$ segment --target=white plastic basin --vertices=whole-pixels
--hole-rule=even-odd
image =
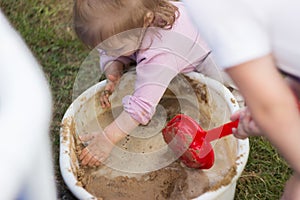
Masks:
[[[75,175],[78,168],[78,162],[76,157],[74,153],[75,146],[73,137],[70,130],[62,128],[61,130],[60,151],[60,167],[63,178],[66,184],[72,193],[79,199],[97,199],[82,187],[78,182]],[[229,184],[220,187],[216,190],[207,192],[194,199],[201,200],[227,200],[234,199],[235,192],[236,186],[237,181],[241,174],[247,162],[249,151],[249,143],[248,139],[242,140],[237,140],[237,151],[236,160],[237,172]],[[224,86],[220,83],[212,79],[206,77],[198,73],[192,72],[187,75],[192,79],[205,84],[211,90],[222,99],[227,105],[231,113],[236,112],[239,108],[238,104],[231,92]],[[78,112],[78,110],[83,108],[86,101],[87,101],[104,88],[105,84],[105,80],[95,85],[90,88],[80,95],[70,106],[66,112],[63,118],[63,124],[72,123],[67,121],[71,118],[75,116],[73,115]],[[84,112],[78,116],[84,118],[90,115],[95,115],[88,110]]]

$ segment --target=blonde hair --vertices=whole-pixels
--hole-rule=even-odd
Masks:
[[[75,0],[74,11],[74,28],[77,35],[80,40],[89,47],[93,48],[106,39],[119,33],[129,30],[140,28],[145,28],[149,26],[153,27],[157,27],[165,29],[171,29],[176,19],[179,15],[178,8],[167,0]],[[149,12],[150,14],[150,21],[146,21],[149,19]]]

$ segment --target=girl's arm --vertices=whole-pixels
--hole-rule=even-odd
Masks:
[[[112,61],[107,64],[104,72],[107,79],[107,83],[103,92],[100,97],[100,104],[102,108],[107,108],[111,106],[109,99],[109,97],[113,91],[114,91],[117,84],[118,84],[121,77],[123,73],[124,64],[117,60],[116,61]]]
[[[130,134],[139,124],[139,122],[138,122],[131,117],[127,112],[123,111],[112,123],[107,126],[104,130],[105,133],[112,142],[116,144],[117,142],[126,137],[126,135]]]

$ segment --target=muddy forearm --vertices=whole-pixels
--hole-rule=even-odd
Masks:
[[[117,142],[126,137],[126,135],[130,134],[139,124],[137,121],[132,118],[131,117],[129,114],[124,111],[111,123],[111,124],[106,127],[104,131],[111,140],[116,143]]]

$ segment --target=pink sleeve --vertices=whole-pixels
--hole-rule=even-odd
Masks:
[[[110,62],[114,61],[118,61],[124,64],[125,65],[129,64],[129,63],[133,62],[133,59],[131,57],[119,56],[121,57],[116,57],[105,55],[102,50],[98,50],[100,55],[100,66],[101,72],[103,72],[104,74],[104,72],[109,65],[106,65]]]
[[[137,97],[129,95],[128,95],[123,98],[123,100],[124,110],[128,113],[129,113],[131,117],[140,123],[144,125],[146,125],[151,119],[155,112],[155,108],[152,103],[145,99],[141,97]]]
[[[196,66],[200,65],[210,52],[210,50],[203,46],[203,42],[197,33],[194,34],[193,39],[180,33],[167,30],[160,30],[159,37],[145,37],[143,41],[145,48],[141,48],[137,56],[137,63],[136,70],[137,76],[135,86],[135,90],[132,96],[125,97],[123,103],[125,111],[130,113],[131,117],[143,124],[147,124],[154,114],[155,113],[155,109],[160,100],[173,78],[180,73],[184,73],[196,70]]]
[[[134,94],[131,96],[126,96],[123,100],[124,110],[130,114],[132,118],[136,120],[140,123],[145,125],[150,121],[155,112],[155,109],[166,89],[173,78],[180,72],[178,68],[178,59],[173,55],[169,53],[159,53],[148,60],[144,60],[137,65],[136,69],[137,77],[136,81]],[[164,60],[164,62],[161,61]],[[165,61],[168,60],[168,62]]]

